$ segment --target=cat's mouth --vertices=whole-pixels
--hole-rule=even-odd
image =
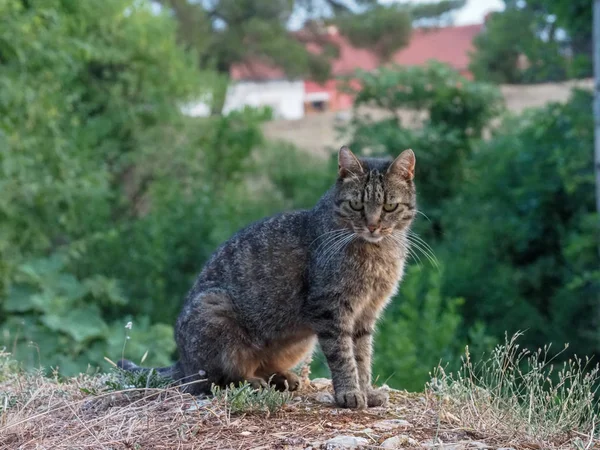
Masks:
[[[358,230],[354,232],[359,236],[359,237],[368,242],[373,243],[378,243],[382,241],[384,239],[385,235],[381,233],[382,232],[378,230],[374,232],[371,232],[367,230],[362,230],[358,231]]]
[[[369,232],[365,232],[367,233],[362,233],[358,235],[366,241],[372,243],[377,243],[381,242],[384,238],[385,237],[380,234],[374,235]]]

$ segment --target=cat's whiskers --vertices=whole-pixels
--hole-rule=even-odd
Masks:
[[[415,209],[415,212],[422,215],[424,217],[430,222],[432,222],[430,218],[423,212],[417,209]]]
[[[340,238],[330,246],[323,253],[319,258],[319,263],[324,266],[326,266],[332,258],[346,248],[349,243],[353,241],[356,236],[356,233],[349,232],[349,234]]]
[[[408,230],[408,235],[413,238],[417,240],[434,256],[434,252],[430,245],[418,235],[418,234],[411,230]]]
[[[336,254],[343,253],[348,246],[348,245],[354,241],[357,236],[354,232],[352,234],[344,238],[342,241],[331,254],[324,264],[327,265],[330,261]]]
[[[312,242],[313,243],[319,239],[323,236],[327,236],[323,240],[317,247],[315,250],[315,253],[319,253],[320,249],[327,247],[338,239],[352,232],[347,229],[343,229],[341,230],[335,230],[328,232],[324,233]]]
[[[422,262],[420,258],[416,252],[411,248],[407,241],[405,241],[399,236],[392,233],[388,237],[403,251],[408,255],[412,257],[420,268],[422,267]]]
[[[311,246],[317,241],[323,237],[326,236],[333,234],[348,232],[350,230],[343,228],[341,229],[336,229],[328,231],[327,231],[323,233],[317,237],[310,243],[309,247]]]
[[[422,253],[430,262],[434,266],[439,269],[439,265],[437,259],[433,250],[423,239],[411,230],[404,230],[399,232],[414,248]]]
[[[323,243],[316,248],[317,259],[319,260],[323,259],[323,256],[328,254],[340,241],[352,233],[348,230],[343,230],[343,233],[337,233],[327,237]]]
[[[318,260],[325,266],[329,261],[335,254],[339,252],[339,251],[348,240],[352,237],[353,233],[348,233],[348,234],[340,237],[323,251]]]

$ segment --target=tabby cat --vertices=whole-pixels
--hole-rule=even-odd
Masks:
[[[184,383],[187,391],[197,394],[210,391],[211,384],[226,385],[246,380],[258,388],[269,382],[282,389],[296,390],[300,380],[290,370],[312,352],[318,340],[331,372],[336,402],[340,407],[359,408],[384,405],[388,394],[372,387],[371,373],[372,337],[376,321],[385,305],[394,294],[402,277],[408,250],[408,229],[415,215],[416,192],[414,184],[415,156],[412,150],[405,150],[394,160],[370,158],[359,159],[345,146],[338,153],[339,166],[337,182],[312,209],[279,214],[248,226],[219,247],[208,261],[188,294],[176,323],[175,334],[180,360],[171,367],[155,369],[162,375]],[[146,371],[125,359],[119,365],[126,370]]]

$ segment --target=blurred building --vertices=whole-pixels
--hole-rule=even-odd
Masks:
[[[256,61],[250,61],[234,65],[230,72],[232,83],[228,89],[224,109],[225,113],[248,106],[258,107],[263,106],[271,107],[276,118],[292,120],[323,111],[342,111],[351,108],[353,100],[352,95],[344,90],[345,83],[340,78],[350,76],[358,69],[372,71],[385,64],[375,53],[369,50],[355,47],[333,27],[327,27],[328,40],[339,48],[338,57],[332,61],[331,73],[333,77],[324,83],[298,79],[288,79],[282,70]],[[483,28],[483,24],[440,28],[414,29],[409,45],[396,52],[389,62],[403,66],[423,65],[430,60],[436,60],[448,64],[467,77],[471,76],[468,70],[470,52],[473,50],[473,39]],[[319,44],[308,42],[306,47],[311,51],[320,52]],[[350,85],[356,89],[357,83],[351,80]]]

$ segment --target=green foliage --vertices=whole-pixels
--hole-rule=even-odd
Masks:
[[[591,354],[600,350],[596,322],[600,289],[597,219],[595,212],[593,166],[593,119],[591,113],[591,97],[588,92],[576,92],[566,105],[555,104],[507,119],[491,141],[481,145],[466,169],[468,175],[455,199],[447,204],[444,216],[445,250],[438,255],[442,259],[460,255],[447,265],[443,290],[447,295],[464,297],[466,302],[463,312],[467,323],[483,319],[495,336],[521,329],[529,330],[524,338],[525,344],[539,347],[548,342],[569,342],[577,354]]]
[[[348,36],[353,45],[366,48],[376,52],[384,60],[389,60],[396,50],[407,45],[410,39],[411,25],[411,17],[408,10],[394,5],[388,6],[377,5],[366,13],[356,15],[350,14],[342,16],[337,22],[342,33]]]
[[[173,385],[173,381],[167,378],[160,376],[155,370],[151,369],[148,371],[136,372],[126,371],[118,369],[115,369],[104,382],[105,386],[110,390],[115,391],[120,391],[137,388],[140,389],[164,389]]]
[[[236,386],[232,384],[228,387],[223,389],[217,386],[212,386],[212,393],[215,397],[217,402],[222,404],[224,408],[228,411],[228,415],[251,414],[272,414],[280,410],[285,404],[290,402],[293,395],[289,392],[279,392],[272,386],[256,390],[248,383],[246,382]]]
[[[149,144],[147,137],[180,126],[179,106],[197,95],[202,75],[195,69],[193,60],[176,45],[174,21],[166,16],[155,15],[143,1],[109,0],[100,4],[62,0],[26,2],[7,0],[0,3],[0,165],[3,175],[0,185],[0,315],[6,345],[28,366],[58,366],[65,375],[102,363],[105,354],[117,354],[124,338],[122,331],[130,298],[118,279],[101,270],[85,270],[94,257],[93,247],[131,225],[140,201],[151,185],[141,176],[150,164],[144,163],[164,160],[165,147]],[[170,325],[151,325],[140,317],[138,345],[151,350],[149,362],[167,362],[174,348],[171,340],[156,341],[156,336],[170,335]]]
[[[441,274],[430,268],[419,268],[412,266],[408,271],[403,282],[400,292],[387,309],[379,325],[375,343],[373,375],[381,382],[385,382],[393,386],[400,386],[404,389],[420,391],[433,367],[442,360],[455,362],[464,348],[465,342],[459,335],[462,320],[458,310],[464,301],[458,298],[452,299],[443,298],[441,292]]]
[[[531,83],[559,81],[569,78],[591,76],[592,34],[592,2],[585,0],[566,1],[531,0],[523,1],[505,0],[506,6],[504,11],[492,14],[486,24],[485,30],[475,38],[474,42],[476,50],[472,56],[470,68],[477,79],[502,83]],[[566,32],[566,38],[560,36],[559,31]],[[570,53],[573,57],[565,57]]]
[[[419,209],[424,212],[415,223],[415,228],[433,247],[432,251],[440,260],[439,250],[445,239],[444,207],[461,189],[467,174],[465,168],[492,119],[502,111],[501,93],[492,86],[467,80],[447,66],[436,62],[424,67],[398,68],[382,68],[377,73],[360,73],[361,90],[356,95],[354,116],[351,126],[353,133],[351,147],[366,154],[383,155],[396,155],[405,148],[414,148],[417,154],[416,175],[419,192]],[[456,263],[450,259],[441,261],[441,273],[430,273],[437,268],[427,265],[422,269],[429,275],[419,274],[413,266],[409,269],[398,295],[383,318],[376,345],[374,371],[383,382],[388,376],[392,385],[413,389],[420,389],[432,368],[444,357],[448,361],[456,360],[467,342],[477,343],[478,349],[484,351],[495,341],[488,336],[484,322],[472,320],[466,328],[461,316],[464,301],[461,294],[447,294],[443,289],[449,268]],[[413,120],[406,124],[402,122],[400,110],[411,110],[414,114]],[[382,110],[388,114],[373,120],[371,113],[372,107]]]

